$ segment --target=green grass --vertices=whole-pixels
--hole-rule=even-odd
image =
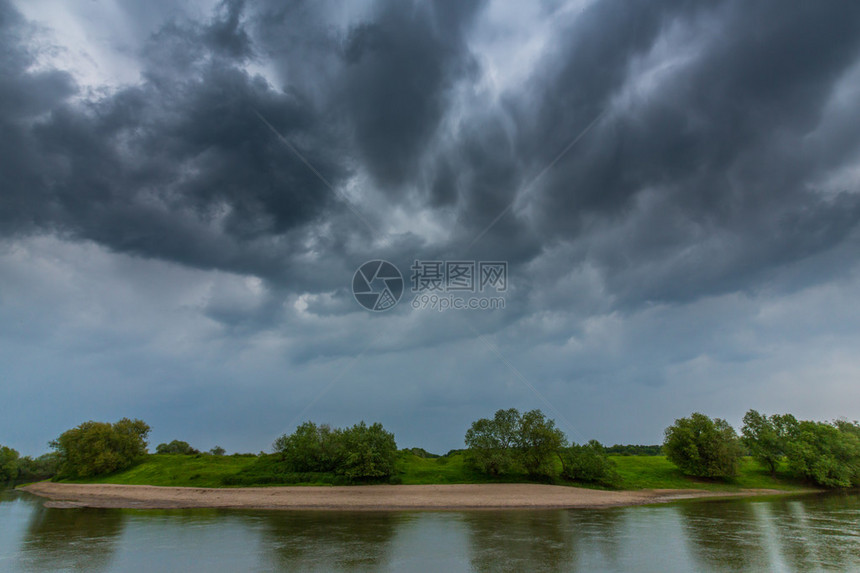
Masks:
[[[506,476],[502,478],[495,478],[480,473],[470,468],[466,462],[465,455],[459,452],[446,456],[435,458],[425,458],[401,451],[395,465],[396,475],[400,483],[413,485],[430,484],[475,483],[519,482],[529,481],[525,475]]]
[[[799,490],[809,487],[791,477],[784,466],[780,468],[774,478],[750,458],[743,458],[738,476],[727,480],[713,480],[689,477],[684,475],[664,456],[611,456],[616,463],[616,469],[622,478],[621,489],[704,489],[718,491],[729,491],[747,488],[762,488],[786,490]]]
[[[343,478],[329,474],[298,474],[285,472],[275,456],[250,457],[198,455],[194,456],[152,454],[140,463],[124,471],[80,482],[141,485],[211,487],[293,484],[300,485],[329,485],[346,483]],[[715,491],[733,491],[745,488],[764,488],[791,491],[809,487],[790,477],[785,467],[781,467],[776,477],[772,477],[749,458],[744,459],[739,476],[727,481],[698,479],[685,476],[663,456],[611,456],[622,479],[619,489],[703,489]],[[436,458],[419,457],[408,451],[400,451],[397,458],[393,483],[412,484],[497,483],[521,483],[530,481],[526,475],[511,475],[495,478],[481,474],[471,469],[466,462],[464,454],[459,452]],[[557,478],[543,482],[564,485],[579,485],[590,487],[586,484],[573,484]]]
[[[84,480],[73,480],[77,483],[102,483],[135,485],[209,487],[221,487],[223,477],[238,472],[255,461],[257,457],[237,456],[216,456],[205,454],[195,455],[151,454],[142,462],[126,470],[112,474]]]

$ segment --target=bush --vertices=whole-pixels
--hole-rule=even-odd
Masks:
[[[700,413],[695,413],[690,417],[676,420],[674,425],[665,430],[664,450],[669,460],[679,467],[684,474],[698,477],[719,478],[731,477],[737,474],[742,453],[741,444],[733,428],[724,420],[718,418],[712,419]]]
[[[378,423],[368,426],[363,422],[345,429],[333,429],[326,425],[318,426],[310,421],[299,426],[293,434],[282,436],[275,441],[273,448],[279,454],[287,469],[292,472],[333,473],[354,481],[363,481],[387,477],[393,474],[397,451],[394,435],[386,430]]]
[[[186,441],[174,440],[169,443],[165,443],[159,444],[156,448],[156,454],[174,454],[193,455],[201,453],[198,450],[190,446]]]
[[[278,453],[292,471],[299,472],[327,472],[332,471],[342,463],[343,455],[343,441],[340,430],[334,430],[328,425],[317,425],[312,422],[306,422],[297,427],[293,434],[280,436],[273,445],[274,451]]]
[[[59,455],[60,465],[57,478],[84,478],[118,471],[129,467],[147,453],[146,441],[150,428],[144,421],[124,418],[113,424],[89,421],[65,432],[50,444]]]
[[[574,481],[599,484],[614,487],[620,484],[621,479],[615,468],[614,462],[607,456],[605,448],[596,440],[591,440],[587,444],[579,445],[574,444],[558,453],[562,464],[562,477],[569,480]]]
[[[336,468],[335,472],[343,475],[352,480],[366,480],[391,476],[394,472],[397,450],[394,435],[386,431],[379,422],[367,427],[363,421],[358,424],[343,431],[343,447],[345,458],[341,468]]]

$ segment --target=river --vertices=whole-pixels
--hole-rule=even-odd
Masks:
[[[277,512],[198,509],[168,510],[51,509],[43,507],[41,499],[20,491],[0,491],[0,571],[445,571],[644,571],[860,571],[860,495],[837,494],[738,500],[689,501],[665,505],[593,510],[402,512]]]

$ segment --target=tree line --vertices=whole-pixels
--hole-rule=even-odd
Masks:
[[[663,446],[604,446],[594,439],[584,444],[571,443],[553,421],[537,409],[521,413],[515,408],[498,410],[493,417],[475,420],[465,433],[466,450],[452,450],[448,455],[462,452],[470,468],[493,479],[524,475],[537,480],[555,479],[617,486],[621,482],[611,455],[654,455],[662,453],[686,475],[714,479],[729,479],[737,475],[743,457],[749,455],[774,476],[781,470],[815,485],[834,488],[860,487],[860,423],[841,420],[832,422],[800,421],[790,414],[764,415],[752,409],[745,414],[740,435],[725,420],[698,413],[677,420],[665,430]],[[307,476],[333,476],[332,484],[385,480],[394,477],[398,452],[394,435],[378,423],[368,425],[364,421],[344,429],[307,422],[274,440],[271,455],[261,455],[245,474],[236,476],[234,485],[264,480],[274,483],[316,481]],[[64,432],[50,444],[54,451],[37,458],[22,457],[14,450],[0,445],[0,483],[47,479],[82,479],[124,470],[146,457],[150,427],[141,420],[124,418],[114,423],[88,421]],[[218,446],[204,454],[180,439],[157,445],[157,454],[188,455],[225,455],[224,449]],[[417,447],[406,451],[422,458],[440,457]]]
[[[765,416],[755,410],[749,410],[744,417],[741,437],[725,420],[696,413],[687,418],[681,418],[665,430],[664,449],[666,456],[687,475],[711,478],[729,478],[737,475],[741,458],[747,453],[773,475],[784,461],[792,475],[819,486],[837,488],[860,487],[860,423],[843,420],[833,422],[799,421],[791,414]]]

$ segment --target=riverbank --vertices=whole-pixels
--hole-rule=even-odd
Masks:
[[[337,486],[325,487],[303,486],[252,488],[202,488],[101,484],[80,484],[40,482],[19,489],[48,499],[47,507],[132,508],[147,509],[210,508],[293,510],[432,510],[598,508],[663,503],[677,500],[716,497],[743,497],[782,494],[786,491],[770,489],[746,489],[730,492],[719,492],[691,489],[659,489],[628,491],[607,491],[564,486],[532,484],[464,484]]]
[[[344,478],[328,474],[285,474],[276,456],[157,455],[148,456],[132,467],[117,473],[66,482],[72,483],[162,486],[200,488],[278,486],[331,486],[349,485]],[[809,486],[792,477],[784,464],[775,476],[771,475],[750,458],[743,459],[737,476],[728,480],[699,479],[684,475],[663,456],[611,456],[621,480],[616,489],[621,490],[699,490],[736,492],[747,489],[802,490]],[[495,477],[480,473],[470,467],[462,453],[452,453],[446,456],[431,458],[424,458],[402,450],[398,455],[394,474],[391,478],[392,484],[414,485],[536,483],[525,474],[511,474]],[[556,478],[550,485],[593,487],[587,484],[573,483]]]

